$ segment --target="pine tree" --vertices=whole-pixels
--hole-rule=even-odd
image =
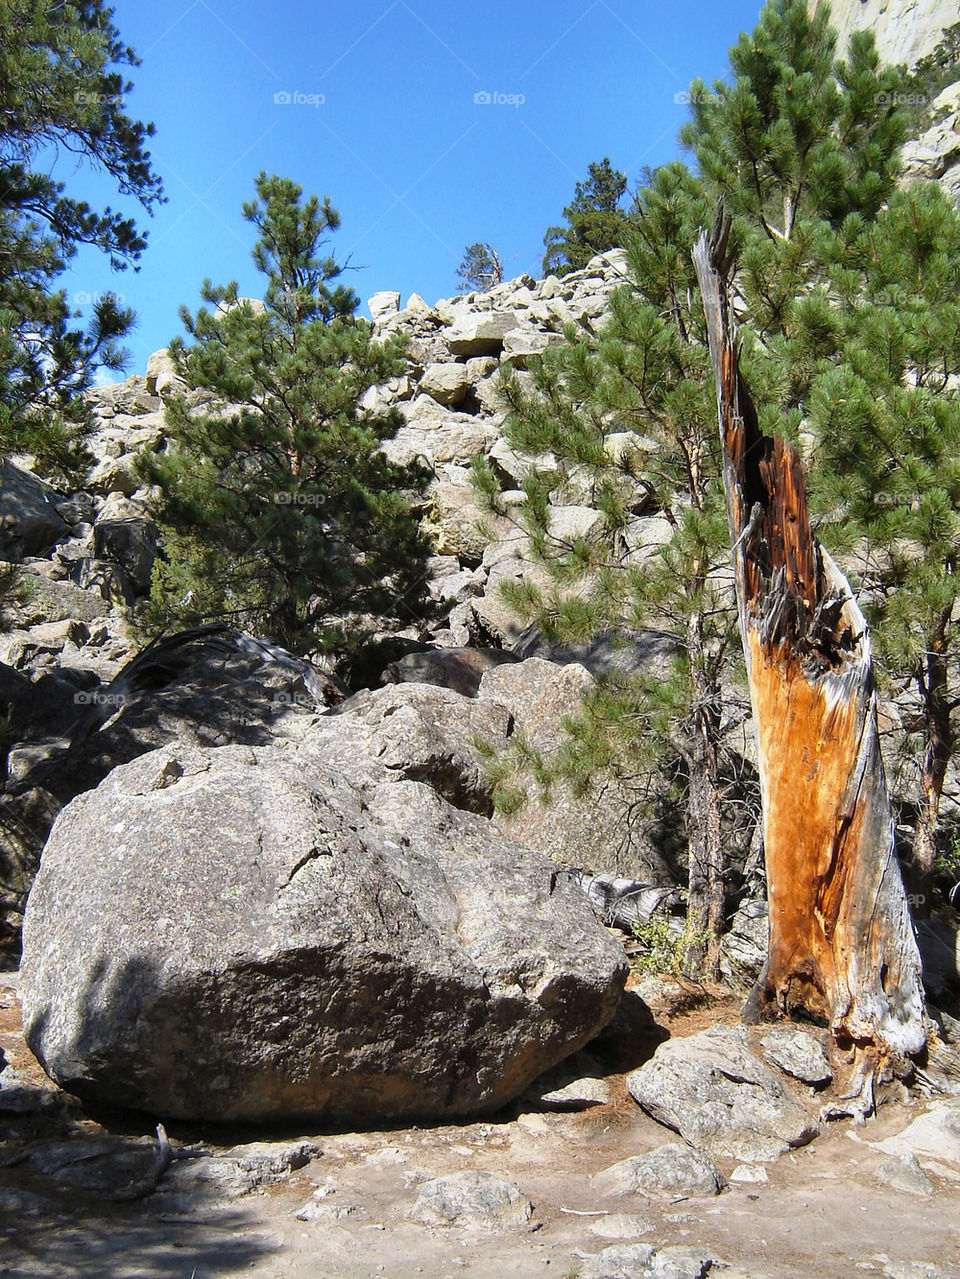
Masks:
[[[542,265],[544,272],[562,276],[585,265],[596,254],[621,245],[628,218],[619,205],[627,189],[627,180],[624,174],[613,168],[609,158],[605,157],[599,163],[589,164],[587,180],[576,184],[573,202],[562,210],[567,225],[550,227],[544,235],[545,253]]]
[[[517,379],[507,380],[508,438],[515,450],[532,455],[553,452],[560,472],[531,475],[520,512],[535,551],[555,575],[556,589],[544,593],[525,583],[512,589],[513,601],[549,633],[577,639],[601,630],[654,626],[674,634],[680,656],[675,679],[603,683],[573,726],[572,745],[557,765],[572,777],[630,755],[645,767],[667,767],[679,759],[690,849],[688,963],[715,959],[723,908],[724,737],[739,708],[722,700],[724,664],[738,645],[728,596],[720,590],[720,568],[730,563],[721,492],[715,404],[704,342],[702,311],[689,256],[699,228],[710,223],[717,198],[723,196],[736,219],[731,240],[741,265],[737,280],[746,344],[744,362],[768,427],[799,436],[814,369],[835,349],[839,320],[832,282],[842,237],[871,226],[894,187],[906,117],[890,102],[897,72],[880,68],[870,33],[854,36],[845,62],[834,59],[835,39],[823,13],[811,18],[804,0],[771,0],[756,27],[731,50],[732,78],[708,88],[699,80],[692,85],[693,118],[682,134],[698,161],[698,179],[679,164],[658,171],[639,193],[626,244],[633,285],[612,295],[610,318],[597,338],[579,336],[569,348],[551,349],[533,369],[534,393],[525,395]],[[589,474],[605,526],[595,539],[563,547],[550,538],[548,498],[575,466]],[[671,535],[654,557],[640,556],[622,541],[633,515],[644,509],[667,519]],[[626,430],[635,436],[614,466],[604,442]],[[593,580],[589,600],[570,587]],[[489,473],[477,481],[496,502]]]
[[[804,379],[807,426],[814,439],[814,496],[822,516],[824,538],[855,554],[877,649],[889,676],[913,686],[920,713],[907,727],[908,757],[917,761],[914,873],[916,895],[928,907],[932,872],[938,848],[939,806],[947,765],[957,746],[953,713],[959,703],[956,664],[958,605],[960,601],[960,400],[956,391],[960,368],[960,215],[937,184],[923,183],[896,192],[871,227],[851,218],[836,248],[832,294],[840,300],[832,320],[833,350],[822,354]]]
[[[138,260],[147,242],[131,219],[107,208],[99,212],[67,194],[64,184],[51,176],[50,157],[62,150],[80,157],[115,179],[119,192],[137,199],[148,212],[162,197],[160,180],[153,172],[145,145],[154,128],[131,119],[124,111],[124,98],[132,86],[117,68],[138,65],[134,51],[125,46],[100,0],[80,4],[44,5],[31,0],[0,0],[0,452],[31,452],[44,472],[79,480],[87,460],[81,440],[91,421],[80,393],[90,385],[97,366],[120,369],[125,361],[120,341],[133,324],[133,313],[107,292],[96,301],[88,328],[79,328],[64,291],[56,284],[82,243],[100,248],[116,270]]]
[[[689,897],[685,964],[688,971],[714,970],[724,921],[723,840],[724,741],[730,718],[722,705],[721,684],[737,633],[724,586],[729,552],[721,491],[715,402],[689,246],[708,212],[696,179],[679,163],[660,169],[640,196],[637,225],[626,246],[633,284],[611,294],[609,316],[599,336],[581,335],[567,346],[550,349],[532,370],[534,389],[528,395],[517,378],[506,374],[502,391],[509,410],[504,434],[511,447],[526,455],[553,454],[556,468],[530,472],[523,504],[510,510],[529,536],[532,553],[551,572],[551,585],[541,589],[527,581],[507,590],[507,598],[548,636],[574,643],[610,630],[629,635],[647,627],[674,639],[677,654],[670,676],[613,674],[603,679],[570,725],[571,740],[555,760],[535,762],[546,781],[552,772],[581,787],[604,769],[628,761],[637,772],[656,770],[662,779],[680,778],[684,794],[689,858]],[[566,542],[552,534],[548,498],[584,481],[603,522],[593,535]],[[661,546],[643,545],[644,515],[657,515],[666,533]],[[493,473],[476,467],[478,487],[503,515]]]
[[[348,630],[375,619],[408,622],[424,612],[426,548],[413,513],[412,498],[427,482],[422,467],[394,465],[380,449],[403,421],[398,414],[362,410],[364,392],[404,369],[402,340],[373,341],[370,324],[354,317],[359,299],[338,280],[342,269],[323,247],[340,218],[328,199],[302,198],[302,189],[290,180],[262,173],[256,182],[257,198],[242,210],[259,235],[252,257],[265,278],[264,308],[238,299],[236,283],[216,288],[206,282],[202,295],[214,308],[180,312],[192,344],[175,340],[170,349],[189,388],[208,393],[204,400],[182,397],[169,407],[170,450],[144,458],[145,475],[162,489],[159,513],[168,558],[158,566],[144,621],[148,629],[214,617],[233,617],[301,652],[343,643]]]
[[[468,245],[456,273],[461,282],[457,287],[460,292],[475,290],[486,292],[503,281],[504,268],[503,263],[495,249],[488,242],[478,242]]]

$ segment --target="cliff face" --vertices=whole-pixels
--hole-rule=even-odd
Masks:
[[[832,0],[830,6],[832,21],[840,36],[839,50],[844,52],[850,35],[855,30],[872,28],[883,60],[890,63],[911,65],[934,49],[940,40],[942,31],[960,20],[957,0]],[[828,0],[809,0],[810,12],[817,12]]]

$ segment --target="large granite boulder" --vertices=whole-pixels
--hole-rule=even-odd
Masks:
[[[173,1119],[256,1121],[303,1118],[351,1124],[493,1112],[521,1093],[534,1078],[591,1039],[614,1015],[627,970],[621,951],[595,920],[586,900],[539,856],[509,843],[480,816],[453,808],[421,782],[378,779],[369,768],[355,781],[314,754],[285,748],[166,746],[113,771],[99,787],[74,799],[55,822],[26,911],[21,983],[26,1039],[51,1076],[74,1093]]]

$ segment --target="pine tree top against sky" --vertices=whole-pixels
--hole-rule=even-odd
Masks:
[[[736,0],[723,6],[700,0],[648,7],[628,0],[557,0],[548,6],[490,0],[481,13],[437,0],[357,0],[348,6],[285,0],[269,7],[246,0],[177,0],[166,6],[116,0],[114,23],[142,59],[127,106],[132,115],[157,124],[150,151],[169,200],[147,224],[151,246],[137,275],[114,276],[97,253],[82,254],[63,283],[79,306],[109,290],[120,293],[140,318],[128,342],[136,371],[179,331],[179,305],[196,306],[198,281],[239,277],[240,294],[255,292],[258,279],[240,209],[259,170],[288,174],[306,190],[331,195],[343,217],[338,243],[347,282],[363,300],[381,288],[420,293],[430,302],[457,292],[456,270],[467,244],[489,242],[503,258],[505,278],[540,273],[544,230],[557,222],[593,163],[607,155],[634,188],[644,166],[661,164],[680,154],[677,134],[688,114],[687,95],[694,76],[709,80],[726,72],[728,47],[756,23],[759,0]],[[115,189],[82,169],[69,179],[95,206],[117,201]]]

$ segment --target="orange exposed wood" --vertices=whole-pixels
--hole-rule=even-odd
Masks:
[[[879,748],[870,644],[866,624],[843,576],[817,542],[810,529],[802,461],[790,443],[762,436],[753,404],[739,370],[737,344],[726,285],[725,242],[729,227],[719,217],[711,240],[703,233],[693,256],[702,291],[717,387],[725,486],[736,577],[738,608],[758,739],[771,941],[766,967],[744,1010],[747,1016],[802,1012],[828,1023],[839,1038],[886,1052],[915,1055],[925,1043],[919,957],[894,846],[894,827]]]

